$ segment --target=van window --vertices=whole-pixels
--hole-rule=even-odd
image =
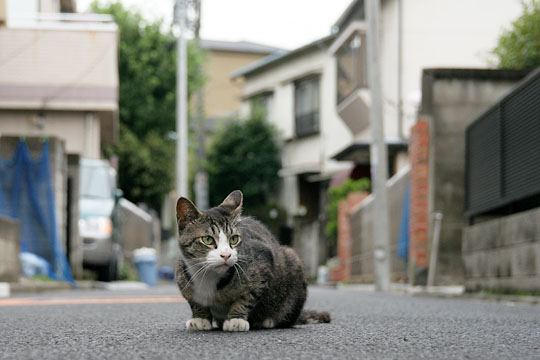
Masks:
[[[82,197],[97,198],[111,198],[113,193],[112,188],[111,179],[108,167],[92,166],[82,166],[81,169],[80,194]]]

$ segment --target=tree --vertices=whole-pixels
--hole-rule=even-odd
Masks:
[[[523,3],[523,14],[513,22],[511,27],[500,36],[497,47],[493,51],[498,59],[498,65],[500,68],[513,69],[531,69],[540,66],[540,0],[530,0]]]
[[[131,131],[125,125],[121,125],[120,132],[120,136],[121,140],[119,144],[114,150],[119,157],[119,175],[120,188],[124,189],[127,198],[136,202],[143,202],[152,208],[160,210],[164,194],[168,193],[171,189],[174,179],[174,174],[175,144],[170,141],[165,141],[155,132],[150,132],[142,141]]]
[[[226,126],[214,136],[213,143],[209,150],[207,160],[207,169],[209,176],[210,204],[214,205],[219,204],[232,190],[241,189],[244,195],[244,213],[264,218],[266,213],[262,213],[261,209],[276,204],[276,192],[279,181],[278,172],[280,168],[280,153],[275,129],[257,115],[245,121],[234,121]]]
[[[119,145],[109,151],[119,156],[119,183],[128,199],[135,202],[143,202],[155,209],[160,210],[163,196],[173,188],[175,149],[174,143],[169,138],[170,133],[175,131],[176,97],[176,40],[171,30],[164,31],[162,21],[148,22],[137,11],[125,9],[120,2],[102,4],[94,0],[91,7],[95,13],[111,14],[119,28],[119,68],[120,90],[119,112],[121,125]],[[202,67],[203,57],[195,43],[190,43],[188,47],[188,95],[202,86],[204,79]]]

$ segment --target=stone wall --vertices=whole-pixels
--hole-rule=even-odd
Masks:
[[[465,271],[465,285],[468,290],[493,289],[504,290],[540,290],[540,207],[532,210],[466,227],[463,232],[462,252]]]
[[[17,281],[20,275],[20,265],[18,256],[20,247],[19,242],[20,236],[19,223],[10,219],[0,217],[0,281],[6,281],[13,282]]]

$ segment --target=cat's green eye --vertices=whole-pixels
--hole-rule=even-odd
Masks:
[[[237,246],[240,241],[240,236],[238,235],[233,235],[229,240],[230,245],[233,246]]]
[[[211,246],[214,245],[214,240],[212,236],[204,236],[200,238],[200,240],[203,244],[207,246]]]

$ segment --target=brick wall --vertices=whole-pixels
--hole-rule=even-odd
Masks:
[[[349,193],[346,199],[341,201],[338,206],[338,214],[337,255],[339,262],[337,266],[331,269],[330,277],[331,281],[345,281],[350,279],[351,273],[351,252],[352,234],[350,217],[352,209],[356,207],[368,194],[364,192]]]
[[[428,244],[429,222],[428,210],[429,202],[429,129],[428,121],[424,118],[420,118],[418,122],[412,127],[409,147],[411,167],[410,239],[409,254],[409,280],[414,284],[425,284],[428,264]]]

